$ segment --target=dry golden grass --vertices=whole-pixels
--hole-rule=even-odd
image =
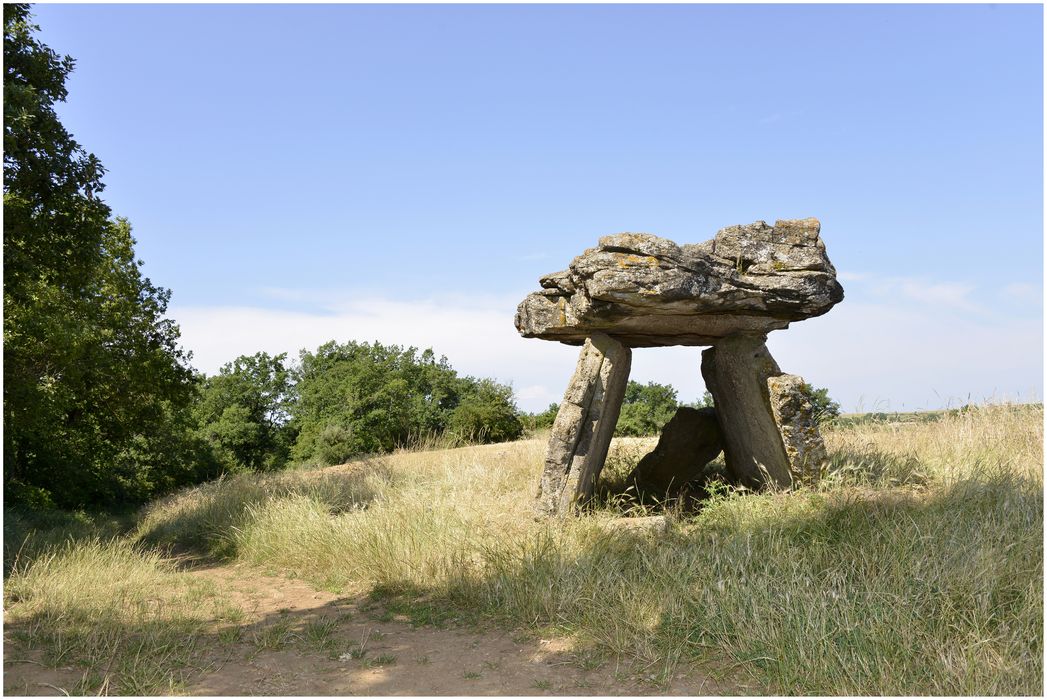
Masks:
[[[135,545],[126,539],[73,541],[44,551],[34,559],[16,567],[5,583],[5,625],[14,625],[11,638],[19,652],[43,651],[47,662],[56,667],[80,666],[84,671],[78,683],[68,691],[78,694],[173,694],[180,688],[199,637],[209,627],[211,607],[221,598],[219,592],[203,580],[182,575],[156,551]]]
[[[833,467],[818,487],[763,495],[717,492],[698,514],[671,513],[671,529],[664,537],[609,531],[600,524],[621,514],[608,505],[587,516],[549,523],[532,520],[531,499],[545,450],[543,440],[430,452],[409,452],[324,470],[236,477],[158,502],[144,512],[132,539],[153,545],[185,547],[294,574],[330,590],[368,589],[396,600],[398,606],[459,611],[507,625],[555,628],[596,653],[617,656],[665,680],[680,663],[698,663],[747,675],[770,692],[793,694],[1041,694],[1044,622],[1042,616],[1043,408],[989,406],[927,423],[858,426],[827,431]],[[7,588],[24,592],[8,603],[15,617],[25,615],[45,580],[34,563],[16,570]],[[618,440],[608,466],[612,477],[629,469],[653,441]],[[56,552],[56,560],[74,555],[75,548]]]

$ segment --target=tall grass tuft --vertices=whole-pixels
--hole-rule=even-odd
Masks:
[[[294,471],[275,474],[238,474],[186,490],[155,502],[144,510],[137,528],[137,536],[143,541],[154,544],[171,546],[220,557],[235,556],[239,532],[270,504],[286,500],[302,500],[310,502],[329,513],[337,513],[364,507],[380,493],[389,490],[397,475],[384,469],[382,463],[365,462],[353,470]]]
[[[158,552],[135,545],[125,539],[72,541],[44,552],[23,566],[16,566],[5,582],[5,607],[10,611],[6,623],[16,625],[16,639],[26,650],[41,649],[46,660],[56,666],[78,665],[87,669],[78,686],[69,690],[76,693],[125,694],[170,694],[179,691],[198,640],[208,621],[199,604],[217,594],[206,582],[177,574]]]

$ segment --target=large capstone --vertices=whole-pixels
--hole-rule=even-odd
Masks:
[[[844,296],[821,240],[818,219],[779,221],[772,228],[763,221],[721,229],[710,242],[682,245],[650,234],[624,233],[601,237],[599,244],[574,259],[568,269],[540,278],[542,290],[528,295],[519,307],[514,321],[521,335],[579,345],[594,332],[604,333],[631,347],[710,345],[735,333],[763,333],[785,328],[792,322],[824,314]]]

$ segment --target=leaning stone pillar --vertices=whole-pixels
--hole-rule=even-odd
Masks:
[[[791,486],[790,465],[778,426],[771,409],[767,379],[783,374],[765,346],[766,334],[739,333],[718,340],[715,345],[702,353],[701,371],[707,387],[714,399],[717,417],[723,434],[725,460],[729,469],[742,484],[755,489],[770,484],[781,486]]]
[[[564,514],[591,498],[598,478],[603,467],[618,418],[631,366],[631,349],[603,333],[595,333],[586,340],[580,354],[576,370],[567,388],[552,429],[535,510],[540,517]]]

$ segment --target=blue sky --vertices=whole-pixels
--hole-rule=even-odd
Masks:
[[[105,200],[133,224],[147,275],[174,292],[170,310],[199,369],[211,372],[240,353],[309,349],[326,340],[369,340],[431,346],[462,371],[512,381],[522,407],[535,410],[557,400],[574,364],[576,349],[517,336],[511,322],[515,306],[543,274],[560,269],[603,234],[645,230],[683,243],[705,240],[726,224],[816,216],[848,297],[829,314],[772,334],[769,344],[783,368],[828,389],[846,408],[925,408],[987,397],[1040,399],[1043,385],[1043,29],[1041,6],[508,6],[38,5],[35,11],[44,42],[78,60],[60,116],[79,141],[107,166]],[[696,349],[637,350],[633,378],[671,382],[688,401],[702,393]]]

